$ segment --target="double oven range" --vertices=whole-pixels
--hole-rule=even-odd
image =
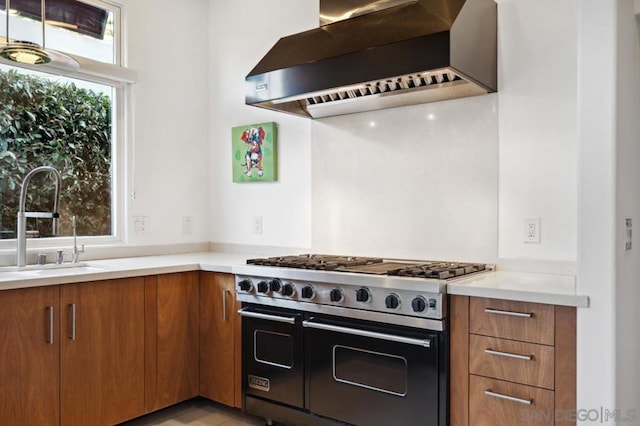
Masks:
[[[274,422],[290,425],[407,425],[446,426],[448,422],[448,341],[446,284],[451,280],[491,269],[488,265],[471,263],[412,261],[325,255],[300,255],[248,260],[246,265],[234,267],[237,297],[243,304],[239,313],[243,318],[243,387],[245,411],[267,419],[267,424]]]

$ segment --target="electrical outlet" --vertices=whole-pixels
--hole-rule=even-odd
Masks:
[[[534,218],[524,218],[524,237],[523,239],[524,243],[540,243],[541,239],[540,234],[541,231],[540,226],[540,220],[539,216]]]
[[[134,235],[139,236],[144,236],[149,224],[149,218],[146,216],[134,216],[133,219],[133,227]]]
[[[263,231],[262,216],[254,216],[253,219],[253,233],[256,234],[262,234]]]
[[[191,234],[192,232],[192,227],[193,225],[191,216],[183,216],[182,229],[183,234]]]

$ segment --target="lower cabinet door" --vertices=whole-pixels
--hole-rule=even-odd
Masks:
[[[148,413],[177,403],[198,396],[198,376],[199,372],[198,353],[199,297],[198,272],[188,272],[145,277],[146,315],[146,359],[145,372],[146,376],[145,403]]]
[[[0,376],[0,425],[25,425],[54,426],[59,424],[59,368],[58,285],[36,288],[0,291]]]
[[[237,309],[234,293],[235,283],[233,275],[221,273],[200,272],[200,395],[229,406],[239,406],[241,402],[237,396],[241,387],[239,377],[241,362],[238,358],[240,339],[238,335],[240,319],[236,313]]]
[[[144,278],[131,278],[89,283],[64,285],[60,287],[61,330],[60,347],[61,360],[60,365],[61,384],[60,388],[61,410],[60,416],[62,425],[95,426],[109,426],[144,414]]]
[[[518,425],[541,426],[554,426],[554,392],[547,390],[478,376],[469,375],[469,418],[474,426],[511,426]]]

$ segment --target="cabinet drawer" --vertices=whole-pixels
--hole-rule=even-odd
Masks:
[[[488,336],[499,337],[554,346],[554,306],[550,305],[494,299],[471,297],[470,302],[470,333]]]
[[[469,353],[469,372],[473,374],[550,389],[554,390],[554,348],[549,346],[475,335],[471,335]]]
[[[469,416],[474,426],[511,426],[515,425],[550,426],[554,425],[554,392],[548,390],[470,375],[469,402]]]

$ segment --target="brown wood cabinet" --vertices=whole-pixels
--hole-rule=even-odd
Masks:
[[[58,308],[59,292],[58,286],[0,291],[0,376],[0,425],[36,425],[51,426],[59,424],[59,312]]]
[[[187,272],[145,277],[145,408],[148,413],[198,396],[199,391],[198,335],[199,325],[199,295],[198,272]]]
[[[110,426],[200,395],[230,406],[241,407],[241,322],[236,312],[241,305],[235,300],[234,276],[229,273],[191,272],[23,289],[0,291],[0,411],[0,425]]]
[[[576,308],[523,302],[462,296],[451,296],[450,322],[451,326],[451,426],[511,426],[516,424],[529,425],[570,425],[576,422],[562,421],[570,416],[561,415],[556,422],[556,413],[575,409],[576,403],[576,334]]]
[[[229,274],[206,272],[200,272],[200,395],[229,406],[242,407],[241,386],[241,340],[240,336],[241,320],[235,313],[239,308],[239,304],[235,299],[235,287],[234,276]]]
[[[60,330],[60,419],[63,426],[112,425],[142,415],[144,411],[144,278],[131,278],[60,286],[60,307],[61,313]]]

